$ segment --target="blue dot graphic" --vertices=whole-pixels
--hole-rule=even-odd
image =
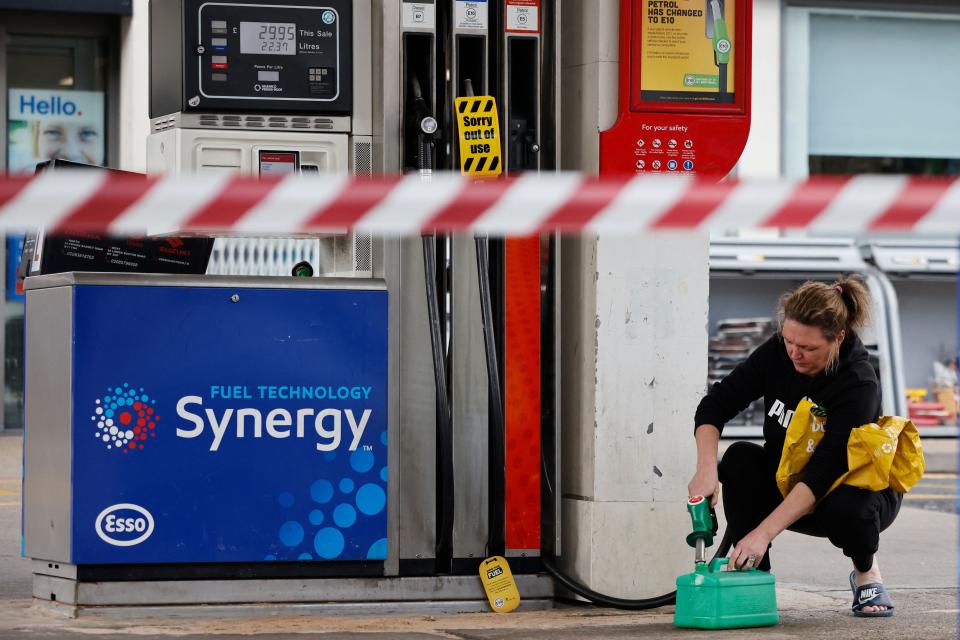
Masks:
[[[131,406],[134,404],[134,400],[132,398],[128,398],[124,401],[127,406]]]
[[[387,554],[387,538],[383,538],[372,544],[367,554],[367,559],[374,560],[386,560]]]
[[[334,509],[333,519],[337,526],[341,528],[347,528],[353,525],[356,520],[356,511],[350,504],[341,504]]]
[[[309,519],[310,523],[317,526],[323,524],[324,520],[324,513],[319,510],[312,510],[309,515]]]
[[[329,462],[331,462],[335,460],[337,456],[335,451],[328,451],[323,453],[323,457],[324,461]]]
[[[270,554],[269,554],[264,557],[264,560],[269,561],[273,561],[277,560],[277,559],[276,555]]]
[[[344,548],[344,538],[341,532],[337,529],[328,527],[318,531],[314,539],[314,549],[318,556],[328,560],[337,558],[342,552]]]
[[[312,560],[313,556],[309,553],[303,553],[298,556],[298,560]]]
[[[358,449],[351,454],[350,465],[357,473],[365,473],[372,469],[375,461],[373,453],[368,451]]]
[[[278,500],[280,505],[286,508],[293,506],[294,502],[294,497],[292,493],[288,492],[284,492],[279,495]]]
[[[108,395],[103,398],[104,403],[107,403],[111,402],[112,397]]]
[[[383,482],[387,482],[388,480],[388,469],[387,467],[383,467],[380,472],[380,477]]]
[[[314,482],[310,490],[311,496],[314,501],[321,504],[325,504],[331,500],[334,494],[334,489],[332,484],[327,480],[321,479]]]
[[[107,409],[105,412],[106,417],[111,418],[113,417],[114,413],[115,412],[111,409]]]
[[[125,383],[123,384],[124,388],[129,387],[129,383]]]
[[[139,399],[143,402],[147,402],[149,399],[150,398],[146,395],[142,395]]]
[[[122,394],[122,389],[119,387],[118,387],[114,389],[114,393],[118,395]]]
[[[388,433],[385,431],[380,434],[380,440],[382,444],[386,446],[388,442]]]
[[[365,515],[374,515],[382,511],[386,504],[386,496],[383,490],[379,485],[371,484],[365,484],[357,491],[356,498],[356,504],[358,509]]]
[[[295,547],[303,541],[304,535],[303,527],[297,521],[288,521],[282,525],[279,531],[279,536],[282,543],[289,547]]]
[[[339,486],[341,492],[346,493],[351,493],[354,489],[354,481],[349,478],[345,478],[340,481]]]

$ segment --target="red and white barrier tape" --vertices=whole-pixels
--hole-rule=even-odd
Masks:
[[[251,235],[338,232],[348,228],[379,234],[415,234],[425,231],[465,231],[513,236],[549,230],[596,233],[632,233],[649,230],[706,228],[720,231],[749,228],[801,228],[844,233],[891,231],[960,235],[960,179],[893,176],[823,177],[802,181],[727,181],[722,183],[679,176],[644,176],[633,178],[598,178],[572,173],[528,175],[512,179],[472,182],[456,174],[437,174],[427,183],[418,176],[363,178],[343,176],[291,176],[279,181],[246,177],[188,176],[145,178],[121,174],[75,171],[44,174],[36,177],[0,177],[0,231],[42,228],[65,231],[94,231],[118,234],[209,232]]]

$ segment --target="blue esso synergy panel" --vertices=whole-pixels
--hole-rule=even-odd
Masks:
[[[352,20],[350,0],[307,0],[210,2],[201,0],[153,0],[151,4],[151,117],[179,111],[275,111],[349,115],[352,109]],[[173,60],[167,51],[177,40],[181,59]],[[171,93],[180,95],[180,100],[170,100]],[[179,20],[172,20],[170,14],[179,15]],[[178,79],[182,93],[175,90]]]

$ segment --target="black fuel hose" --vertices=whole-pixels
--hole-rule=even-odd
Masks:
[[[435,382],[436,400],[439,418],[436,432],[439,476],[438,481],[438,508],[439,522],[435,552],[438,563],[447,564],[452,558],[452,543],[454,524],[454,493],[452,411],[449,400],[447,368],[443,352],[439,298],[436,280],[437,267],[436,248],[433,236],[422,236],[427,301]]]
[[[483,330],[487,369],[493,412],[495,442],[492,447],[491,456],[496,458],[491,462],[491,470],[499,472],[502,468],[505,472],[504,447],[505,436],[503,408],[495,336],[493,326],[489,263],[486,238],[477,236],[476,241],[478,275],[483,321]],[[542,565],[563,587],[596,605],[627,610],[646,610],[675,604],[676,591],[645,599],[624,599],[599,593],[588,588],[561,571],[554,562],[555,558],[540,557]],[[503,527],[502,510],[495,505],[503,505],[504,495],[500,493],[492,496],[490,502],[499,519],[492,519],[490,536],[488,544],[488,552],[495,550],[495,524],[502,536]],[[714,558],[725,556],[730,546],[728,530],[719,544]],[[715,528],[718,521],[714,518]]]

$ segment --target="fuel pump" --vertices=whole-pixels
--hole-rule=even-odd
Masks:
[[[373,172],[370,52],[371,6],[346,0],[333,0],[319,4],[301,0],[286,2],[253,2],[205,3],[200,0],[150,0],[150,102],[151,132],[147,144],[147,172],[243,173],[278,178],[289,174],[346,173],[369,175]],[[317,275],[371,275],[373,252],[369,235],[343,234],[306,241]],[[210,273],[273,273],[273,265],[262,259],[255,265],[235,265],[255,255],[282,254],[286,241],[239,238],[216,238]],[[291,257],[283,267],[286,273],[296,260]]]

